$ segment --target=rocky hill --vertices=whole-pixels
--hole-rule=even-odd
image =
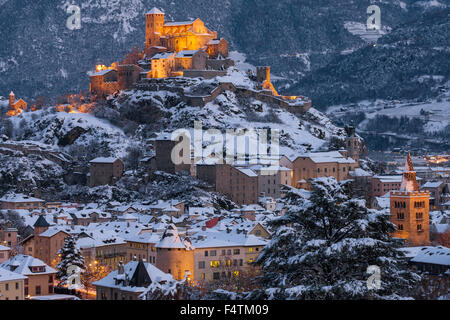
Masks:
[[[36,144],[37,147],[67,155],[69,164],[61,163],[56,158],[49,158],[48,153],[10,152],[0,159],[0,163],[8,163],[0,180],[6,191],[12,188],[24,193],[27,181],[35,181],[28,186],[39,189],[41,193],[51,198],[86,200],[109,198],[131,200],[138,198],[150,198],[164,194],[177,197],[182,195],[177,182],[180,178],[159,175],[156,180],[147,176],[148,172],[138,166],[139,160],[153,153],[151,139],[164,132],[172,132],[178,129],[194,130],[194,121],[201,121],[204,129],[217,129],[224,134],[226,129],[276,129],[280,130],[280,153],[287,155],[336,147],[344,137],[344,130],[334,125],[325,115],[313,108],[303,113],[292,113],[276,104],[261,101],[252,97],[242,97],[231,91],[225,91],[203,107],[193,106],[183,101],[177,93],[162,90],[156,91],[133,89],[109,96],[106,101],[97,101],[90,109],[90,113],[80,113],[77,108],[61,108],[61,106],[46,106],[36,111],[24,111],[19,116],[4,118],[1,123],[0,132],[5,144]],[[119,157],[125,161],[127,173],[117,187],[101,187],[93,189],[87,189],[85,180],[89,161],[98,156],[108,156]],[[230,82],[237,86],[252,88],[255,84],[246,73],[232,66],[226,76],[208,80],[193,79],[197,86],[207,88],[213,87],[216,82]],[[213,201],[228,205],[222,196],[206,191],[202,191],[203,186],[191,181],[185,188],[185,194],[196,194],[195,199],[208,198]],[[7,181],[23,180],[25,184],[13,185]],[[0,109],[5,113],[6,101],[0,102]],[[190,86],[186,90],[195,90]],[[27,171],[27,166],[34,169]],[[164,186],[164,191],[160,190]]]

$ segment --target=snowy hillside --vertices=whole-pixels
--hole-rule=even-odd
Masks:
[[[332,124],[326,116],[313,108],[308,112],[300,116],[295,115],[278,106],[259,101],[253,98],[247,98],[237,97],[235,93],[226,91],[204,107],[194,107],[186,104],[174,93],[163,91],[154,92],[138,90],[130,90],[122,93],[118,98],[113,100],[115,107],[124,115],[132,114],[131,117],[142,114],[152,115],[152,129],[156,132],[173,131],[177,129],[193,129],[195,120],[202,122],[204,127],[218,129],[223,132],[227,129],[236,128],[248,129],[269,128],[280,130],[281,140],[280,153],[289,154],[328,148],[331,137],[342,138],[344,133],[342,129]],[[230,82],[241,87],[253,88],[254,84],[243,71],[240,71],[236,68],[229,68],[227,76],[202,81],[201,85],[207,86],[219,82]]]

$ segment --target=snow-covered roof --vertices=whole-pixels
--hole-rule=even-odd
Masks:
[[[118,158],[110,157],[99,157],[90,161],[90,163],[113,163],[118,160],[119,160]]]
[[[259,176],[252,170],[247,168],[241,168],[237,167],[236,169],[237,169],[241,172],[250,177],[255,177]]]
[[[97,76],[101,76],[105,75],[110,72],[115,71],[117,70],[111,69],[106,69],[96,72],[89,72],[89,76],[92,77]]]
[[[27,279],[27,277],[18,273],[10,271],[4,268],[0,268],[0,283],[3,282],[8,281],[23,280]]]
[[[166,22],[165,21],[164,26],[179,26],[192,25],[194,21],[182,21],[180,22]]]
[[[175,54],[174,52],[162,52],[164,53],[159,53],[155,55],[151,58],[153,60],[166,59]]]
[[[434,264],[450,266],[450,248],[439,246],[437,247],[425,247],[420,250],[417,255],[410,261],[414,262]]]
[[[267,240],[250,234],[240,233],[233,231],[228,233],[227,231],[209,231],[201,231],[196,234],[192,239],[192,244],[196,249],[205,248],[230,247],[253,246],[264,246],[267,244]]]
[[[155,7],[154,7],[146,14],[166,14],[163,12],[159,9]]]
[[[402,175],[385,175],[381,176],[379,175],[375,175],[373,178],[379,179],[381,183],[401,183],[402,181]]]
[[[443,183],[443,181],[429,181],[425,183],[421,188],[436,188],[440,187]]]
[[[28,196],[27,196],[23,194],[8,194],[6,195],[0,199],[0,202],[9,202],[13,203],[28,202],[45,202],[44,200]]]
[[[135,235],[131,236],[125,238],[125,240],[130,242],[145,243],[152,243],[154,244],[159,243],[160,239],[161,241],[161,235],[154,233],[147,232],[139,235]]]
[[[182,240],[178,232],[178,231],[177,227],[173,224],[169,224],[162,237],[160,242],[155,246],[158,248],[173,248],[191,250],[193,249],[192,246],[189,241],[183,240],[185,241]]]
[[[189,216],[198,215],[210,214],[214,214],[214,208],[212,207],[190,207],[188,212]]]
[[[21,254],[15,256],[4,262],[0,264],[0,268],[5,268],[9,270],[13,267],[14,271],[13,272],[24,275],[50,274],[56,273],[56,270],[47,265],[42,261],[38,259],[31,256]],[[43,272],[32,272],[30,267],[45,267]]]
[[[155,203],[150,205],[149,207],[152,209],[157,209],[164,210],[171,207],[175,206],[183,202],[175,199],[171,199],[173,200],[163,201],[165,200],[159,200]]]
[[[338,151],[331,151],[327,152],[318,152],[301,154],[297,154],[294,159],[301,158],[309,158],[315,163],[333,163],[333,162],[353,164],[356,163],[354,159],[345,157]],[[288,155],[288,159],[292,160]]]
[[[183,50],[181,51],[176,54],[176,58],[189,58],[193,56],[197,51],[200,51],[198,50]]]
[[[61,232],[68,233],[64,231],[54,227],[48,229],[39,235],[39,236],[44,237],[52,237],[58,233]]]
[[[143,287],[137,287],[129,285],[125,285],[122,281],[118,282],[117,280],[131,280],[136,271],[138,267],[139,261],[131,261],[124,266],[124,274],[119,274],[119,270],[112,271],[112,272],[102,279],[93,283],[93,285],[98,286],[111,288],[115,288],[119,289],[123,291],[134,292],[141,292],[146,289]],[[143,262],[145,270],[150,278],[151,282],[155,282],[159,283],[165,281],[170,281],[174,278],[169,274],[167,274],[151,264],[147,262]]]
[[[354,170],[350,172],[351,177],[352,176],[359,177],[368,177],[373,175],[369,172],[360,168],[355,168]]]

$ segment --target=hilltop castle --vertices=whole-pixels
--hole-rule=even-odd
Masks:
[[[224,39],[217,39],[217,32],[209,30],[205,25],[203,21],[199,19],[193,21],[173,22],[165,22],[165,13],[154,7],[151,11],[146,14],[146,30],[145,53],[148,55],[162,51],[178,52],[186,50],[195,51],[202,49],[207,52],[210,58],[216,58],[220,54],[224,57],[228,57],[228,42]]]
[[[91,80],[90,92],[98,94],[108,95],[118,90],[129,89],[139,80],[147,78],[190,77],[197,77],[212,78],[216,76],[226,74],[226,69],[235,64],[228,56],[228,43],[224,38],[218,39],[216,31],[210,31],[199,18],[193,21],[175,22],[165,22],[165,13],[154,7],[146,16],[146,30],[145,49],[141,54],[141,59],[135,64],[122,64],[115,62],[109,67],[101,65],[96,66],[96,70],[90,74]]]

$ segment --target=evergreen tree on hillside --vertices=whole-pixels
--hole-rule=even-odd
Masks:
[[[58,254],[61,254],[61,261],[56,267],[58,271],[55,277],[61,281],[58,286],[62,286],[66,284],[71,274],[69,274],[71,270],[69,270],[69,266],[74,266],[78,267],[83,270],[84,266],[84,257],[80,254],[79,250],[75,245],[75,238],[72,236],[70,236],[65,239],[63,247],[58,251]]]
[[[394,230],[394,225],[390,223],[388,214],[366,208],[362,200],[348,198],[348,183],[339,183],[332,177],[315,179],[312,183],[312,189],[310,197],[293,188],[286,196],[288,209],[285,215],[270,222],[275,231],[272,240],[265,248],[256,262],[262,267],[263,275],[258,280],[261,288],[252,292],[246,298],[255,299],[399,299],[407,297],[420,277],[407,269],[406,262],[397,248],[397,244],[388,234]],[[367,273],[369,265],[379,267],[381,278],[381,287],[377,289],[368,285],[367,280],[371,277],[371,273]]]

